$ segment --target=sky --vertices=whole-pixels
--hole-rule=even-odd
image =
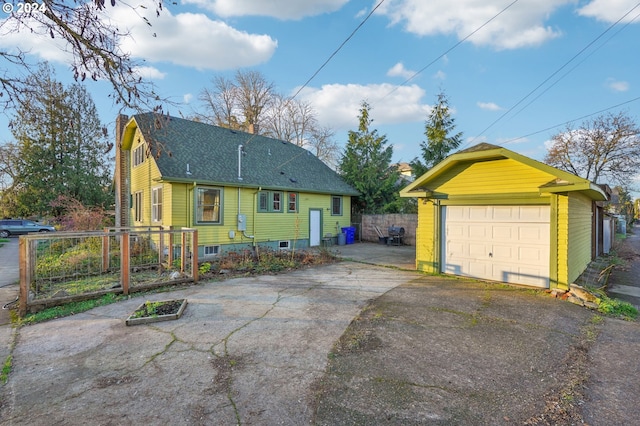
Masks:
[[[167,109],[172,116],[190,116],[205,109],[198,99],[204,87],[212,89],[214,76],[232,77],[237,70],[258,71],[275,86],[277,92],[311,104],[321,125],[334,129],[336,142],[344,147],[350,130],[357,130],[360,105],[365,100],[371,107],[372,128],[385,135],[394,152],[393,162],[410,161],[420,154],[420,143],[425,141],[425,122],[439,92],[447,95],[457,130],[463,133],[462,149],[485,141],[542,161],[550,138],[570,124],[574,126],[605,112],[625,112],[640,124],[640,3],[635,0],[212,0],[180,0],[165,2],[158,17],[154,1],[140,0],[107,8],[106,18],[129,30],[132,37],[123,40],[120,47],[144,64],[137,71],[156,85],[159,94],[177,103]],[[56,67],[58,80],[72,82],[67,53],[49,37],[14,33],[0,37],[0,49],[20,48],[30,51],[33,60],[46,60]],[[104,81],[86,84],[97,105],[103,122],[112,130],[118,109],[107,96],[110,88]],[[12,140],[3,116],[0,120],[0,143]]]

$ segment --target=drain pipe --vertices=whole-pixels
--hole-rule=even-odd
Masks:
[[[238,181],[242,181],[243,180],[241,172],[242,158],[243,149],[243,145],[238,145]]]

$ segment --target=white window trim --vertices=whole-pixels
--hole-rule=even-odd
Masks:
[[[162,222],[163,194],[163,186],[152,187],[151,195],[152,219],[151,217],[152,222]],[[160,193],[160,201],[158,204],[157,194]]]

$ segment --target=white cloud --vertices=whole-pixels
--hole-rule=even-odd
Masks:
[[[183,96],[183,103],[188,104],[193,100],[193,95],[190,93],[188,93]]]
[[[446,73],[440,70],[433,75],[434,80],[435,79],[440,80],[445,80],[446,78]]]
[[[495,111],[501,110],[502,108],[496,104],[492,102],[477,102],[478,107],[479,107],[484,110]]]
[[[415,71],[408,70],[404,66],[400,61],[399,63],[395,64],[392,68],[387,71],[387,75],[390,76],[399,76],[405,79],[411,78],[411,77],[415,75]]]
[[[454,5],[450,0],[400,0],[383,3],[378,12],[388,16],[392,24],[402,24],[407,31],[422,36],[442,34],[455,34],[460,39],[466,37],[498,14],[508,4],[501,0],[457,0]],[[524,2],[516,3],[479,30],[469,40],[472,44],[493,46],[498,49],[513,49],[530,46],[536,46],[559,36],[561,32],[543,24],[553,11],[567,4],[574,3],[574,0],[538,0],[534,2]]]
[[[156,62],[166,62],[199,69],[224,70],[253,66],[268,61],[277,49],[277,41],[266,35],[250,34],[233,28],[223,22],[212,20],[203,14],[185,13],[174,15],[165,7],[159,16],[155,17],[155,4],[150,0],[142,0],[147,5],[146,9],[137,8],[134,14],[130,7],[119,2],[115,7],[107,9],[106,15],[111,22],[116,22],[121,31],[128,30],[131,36],[120,39],[120,48],[135,58]],[[46,30],[42,34],[29,32],[23,25],[23,31],[12,31],[13,21],[0,21],[0,48],[27,51],[39,59],[60,63],[72,63],[72,58],[68,47],[61,38],[51,39]],[[149,78],[162,78],[162,73],[149,67],[141,67],[142,71],[150,73]],[[146,16],[152,26],[150,27],[142,18]]]
[[[630,88],[630,84],[626,81],[618,81],[614,79],[610,78],[611,79],[607,79],[606,84],[607,87],[616,92],[625,92],[629,90]]]
[[[250,34],[233,28],[221,21],[213,21],[204,14],[184,13],[173,15],[166,7],[159,17],[155,17],[155,8],[149,7],[144,13],[151,13],[147,18],[152,24],[151,29],[141,17],[134,14],[126,5],[114,7],[109,17],[120,26],[130,29],[131,37],[123,39],[121,45],[122,49],[136,57],[156,62],[164,61],[199,69],[225,70],[251,66],[265,62],[271,58],[277,46],[277,41],[266,35]]]
[[[337,11],[349,0],[269,0],[271,1],[260,0],[183,0],[183,3],[196,5],[202,8],[213,12],[222,17],[245,16],[267,16],[283,20],[291,19],[296,20],[308,16],[312,16]]]
[[[622,23],[627,23],[632,21],[640,11],[640,7],[637,7],[637,0],[593,0],[586,5],[578,9],[578,14],[582,16],[594,18],[600,21],[611,23],[617,22],[621,17],[633,9],[635,9],[621,20]]]
[[[371,107],[370,115],[374,120],[374,126],[390,124],[423,121],[430,110],[430,105],[420,103],[425,94],[424,90],[416,85],[398,87],[390,84],[361,85],[357,84],[328,84],[318,88],[305,88],[300,94],[300,98],[310,102],[316,111],[319,122],[324,125],[328,125],[337,130],[352,130],[358,127],[358,117],[362,101],[366,101]]]
[[[156,80],[164,79],[167,73],[160,72],[157,68],[148,66],[141,66],[133,68],[133,72],[145,79]]]

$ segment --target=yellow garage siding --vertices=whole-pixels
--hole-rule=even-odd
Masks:
[[[439,193],[454,194],[476,195],[510,193],[524,193],[528,192],[539,193],[539,187],[549,182],[554,177],[547,173],[511,159],[496,160],[471,163],[463,163],[455,166],[429,183],[429,189]]]
[[[558,256],[557,263],[557,275],[558,286],[563,287],[567,286],[569,273],[568,264],[569,231],[569,197],[565,195],[558,195],[558,202],[557,225],[557,252]]]
[[[579,276],[587,267],[591,260],[592,228],[592,203],[590,199],[583,194],[573,193],[568,196],[569,217],[571,218],[568,230],[569,241],[568,248],[568,266],[567,283],[571,283],[576,280]]]
[[[416,269],[428,273],[438,273],[439,269],[436,264],[435,231],[435,207],[433,201],[427,201],[423,199],[418,199],[418,224],[416,232]]]

